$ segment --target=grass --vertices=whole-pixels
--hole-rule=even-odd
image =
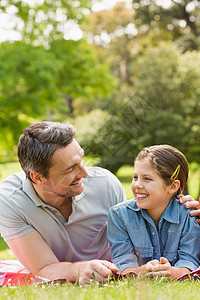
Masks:
[[[0,166],[0,182],[11,174],[16,172],[20,172],[21,170],[21,168],[18,162],[12,162],[8,163],[1,163]]]
[[[81,287],[76,285],[66,284],[54,284],[37,286],[19,287],[1,287],[0,292],[0,300],[9,300],[13,299],[20,300],[41,300],[57,299],[62,300],[66,299],[79,300],[97,300],[104,299],[108,300],[117,299],[124,300],[128,299],[141,300],[191,300],[195,298],[198,299],[200,292],[200,284],[198,280],[196,281],[188,280],[180,282],[176,281],[166,281],[159,279],[149,280],[151,279],[138,278],[140,279],[129,279],[114,281],[100,286],[96,284]],[[131,182],[132,181],[133,167],[129,166],[124,166],[118,170],[117,175],[123,184],[128,199],[132,198],[132,192],[130,188]],[[189,180],[189,190],[192,196],[196,198],[197,196],[200,179],[200,175],[198,169],[195,165],[191,165],[191,176]],[[5,164],[0,164],[0,182],[11,173],[20,171],[20,167],[18,163],[9,163]],[[0,260],[9,259],[15,259],[15,257],[1,237],[0,239]]]
[[[0,290],[0,299],[15,299],[26,300],[28,299],[33,300],[44,299],[42,300],[57,299],[62,300],[66,299],[81,300],[95,300],[106,299],[110,300],[115,299],[125,300],[129,299],[140,300],[183,300],[198,299],[200,291],[200,286],[199,281],[195,281],[187,280],[183,282],[173,282],[171,281],[167,282],[160,279],[148,280],[150,279],[125,279],[127,280],[116,281],[112,281],[109,283],[100,286],[96,283],[90,286],[85,286],[81,287],[76,285],[64,284],[63,285],[57,284],[44,285],[40,286],[18,287],[2,287]]]

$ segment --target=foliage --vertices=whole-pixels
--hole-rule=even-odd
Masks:
[[[146,1],[140,0],[132,0],[133,7],[134,11],[134,23],[138,29],[139,33],[143,34],[152,31],[156,31],[160,30],[164,33],[169,32],[173,40],[179,40],[179,44],[184,48],[188,50],[192,50],[200,48],[200,38],[199,40],[200,28],[199,16],[200,10],[200,1],[186,0],[179,0],[181,1],[172,0],[166,3],[163,1],[150,0]],[[184,39],[180,39],[183,35]]]
[[[62,65],[62,69],[57,78],[58,82],[58,87],[62,94],[69,109],[69,113],[73,115],[75,107],[75,99],[80,99],[81,102],[86,102],[86,105],[91,102],[94,102],[97,97],[100,98],[110,94],[110,93],[115,86],[117,81],[110,73],[109,64],[105,62],[99,62],[98,58],[93,48],[87,43],[85,39],[77,41],[67,40],[62,39],[51,42],[51,52],[53,52],[57,60],[59,60]],[[77,107],[76,110],[81,113]]]
[[[14,43],[6,43],[1,45],[0,52],[0,125],[2,129],[1,131],[0,138],[7,150],[12,150],[11,146],[16,144],[20,133],[25,126],[39,116],[45,116],[46,105],[55,106],[56,104],[55,98],[59,102],[61,100],[55,79],[57,76],[62,66],[59,62],[55,63],[55,59],[53,54],[47,51],[42,47],[33,47],[22,42],[18,42]]]
[[[167,44],[163,44],[162,46],[154,48],[148,48],[133,66],[134,70],[134,83],[133,87],[125,87],[108,99],[101,103],[101,109],[107,110],[110,115],[110,119],[106,118],[103,125],[96,132],[91,135],[85,136],[83,144],[87,145],[86,152],[87,155],[101,155],[101,160],[100,164],[109,169],[116,172],[121,165],[126,164],[132,164],[135,156],[143,147],[155,144],[169,144],[174,146],[184,152],[190,162],[195,161],[200,163],[200,155],[197,141],[199,138],[198,134],[200,127],[199,113],[200,113],[199,96],[200,56],[198,52],[181,54],[173,45]],[[94,142],[94,138],[97,144],[93,148]],[[80,136],[81,144],[82,140]]]
[[[73,99],[79,98],[87,102],[91,101],[97,97],[101,97],[110,93],[111,89],[115,86],[115,80],[110,74],[109,66],[105,63],[99,63],[98,59],[92,47],[83,39],[79,41],[68,41],[63,39],[52,42],[50,50],[45,50],[42,46],[34,47],[23,42],[7,43],[1,44],[0,51],[0,124],[2,129],[0,133],[0,140],[2,144],[2,148],[12,153],[13,146],[17,144],[18,138],[24,127],[38,119],[66,120],[67,111],[73,113]],[[0,154],[4,154],[3,149]]]
[[[1,11],[0,9],[0,14],[6,12],[12,11],[17,20],[15,30],[19,31],[22,35],[22,39],[28,42],[33,42],[37,45],[42,43],[46,48],[51,40],[63,38],[69,29],[72,24],[80,24],[83,20],[85,21],[90,8],[90,0],[73,1],[71,0],[59,0],[55,1],[51,0],[45,1],[40,1],[6,0],[1,0],[0,3]]]
[[[114,6],[112,10],[103,10],[91,13],[90,18],[90,23],[82,27],[86,32],[86,36],[93,41],[96,50],[100,58],[103,60],[106,58],[111,62],[111,69],[113,74],[123,82],[128,82],[131,86],[132,82],[129,66],[133,58],[133,53],[135,45],[135,39],[132,38],[136,35],[136,28],[134,32],[133,17],[133,10],[127,8],[124,2],[119,2]]]

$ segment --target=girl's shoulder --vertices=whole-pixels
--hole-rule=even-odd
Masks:
[[[134,210],[137,210],[138,209],[135,198],[131,198],[133,199],[127,200],[125,201],[117,204],[112,207],[111,210],[120,211],[124,211],[130,208]]]

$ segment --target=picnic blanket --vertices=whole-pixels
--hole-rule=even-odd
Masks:
[[[19,261],[15,260],[6,260],[4,261],[0,261],[0,286],[6,285],[7,286],[15,286],[34,285],[44,283],[48,283],[52,281],[50,280],[33,274],[22,265]]]
[[[185,274],[177,278],[176,280],[183,280],[191,278],[192,279],[200,279],[200,267],[198,267],[198,268],[191,272],[187,274]]]

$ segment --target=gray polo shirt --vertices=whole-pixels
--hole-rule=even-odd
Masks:
[[[58,210],[48,205],[41,200],[36,193],[30,181],[25,176],[24,172],[16,173],[11,175],[0,184],[0,232],[5,241],[21,237],[35,230],[38,231],[57,257],[59,261],[66,261],[73,262],[82,260],[99,259],[110,259],[110,250],[107,238],[107,217],[110,207],[116,204],[126,200],[124,189],[118,179],[110,171],[97,167],[87,168],[88,173],[88,177],[83,179],[84,185],[84,189],[83,193],[73,198],[72,213],[67,222]]]

